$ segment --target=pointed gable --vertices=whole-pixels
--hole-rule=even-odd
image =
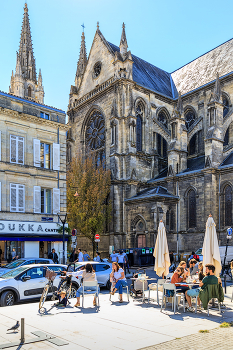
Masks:
[[[83,77],[78,95],[82,96],[92,90],[98,85],[103,83],[109,79],[114,76],[114,65],[112,64],[114,60],[114,53],[108,43],[99,29],[97,29],[92,45],[89,55],[85,71]],[[95,76],[94,71],[94,66],[98,63],[100,63],[101,68],[98,76]]]

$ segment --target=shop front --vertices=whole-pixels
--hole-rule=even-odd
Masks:
[[[33,222],[0,220],[0,247],[2,252],[1,259],[2,261],[9,262],[16,258],[23,258],[33,257],[48,258],[48,255],[54,247],[60,260],[62,259],[63,245],[63,235],[58,233],[59,226],[57,223],[49,222]],[[65,250],[67,250],[68,235],[66,233],[65,238]]]

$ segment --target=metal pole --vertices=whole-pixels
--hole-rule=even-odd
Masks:
[[[63,226],[63,264],[65,264],[65,220],[62,222]]]
[[[25,341],[25,327],[24,318],[21,318],[21,337],[20,342],[22,345]]]
[[[178,200],[177,202],[177,226],[176,224],[177,228],[177,257],[179,261],[179,244],[178,237],[179,239],[178,232]],[[178,180],[177,183],[177,187],[176,194],[178,197]]]

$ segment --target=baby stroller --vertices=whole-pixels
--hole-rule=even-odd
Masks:
[[[139,279],[139,275],[142,274],[146,275],[145,270],[145,269],[140,268],[136,270],[136,271],[133,275],[132,279],[132,283],[130,286],[130,295],[135,298],[144,296],[143,295],[143,282]],[[144,283],[144,289],[146,290],[148,287],[148,283],[146,280]]]

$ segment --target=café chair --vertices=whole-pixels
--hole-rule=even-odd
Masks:
[[[183,308],[185,313],[185,297],[184,293],[177,293],[175,284],[168,283],[164,283],[163,286],[163,293],[161,307],[161,311],[162,313],[163,306],[164,303],[165,305],[165,309],[166,307],[166,303],[168,298],[171,298],[172,300],[172,310],[174,306],[174,315],[176,311],[176,305],[178,310],[179,308],[179,298],[181,298],[183,302]],[[167,291],[171,291],[170,296],[168,295]],[[164,298],[165,300],[165,304],[164,302]]]
[[[167,281],[164,279],[159,279],[158,278],[157,283],[153,283],[149,284],[148,301],[149,304],[151,298],[150,297],[150,291],[155,290],[157,291],[157,303],[159,306],[159,286],[163,286],[163,284]]]

